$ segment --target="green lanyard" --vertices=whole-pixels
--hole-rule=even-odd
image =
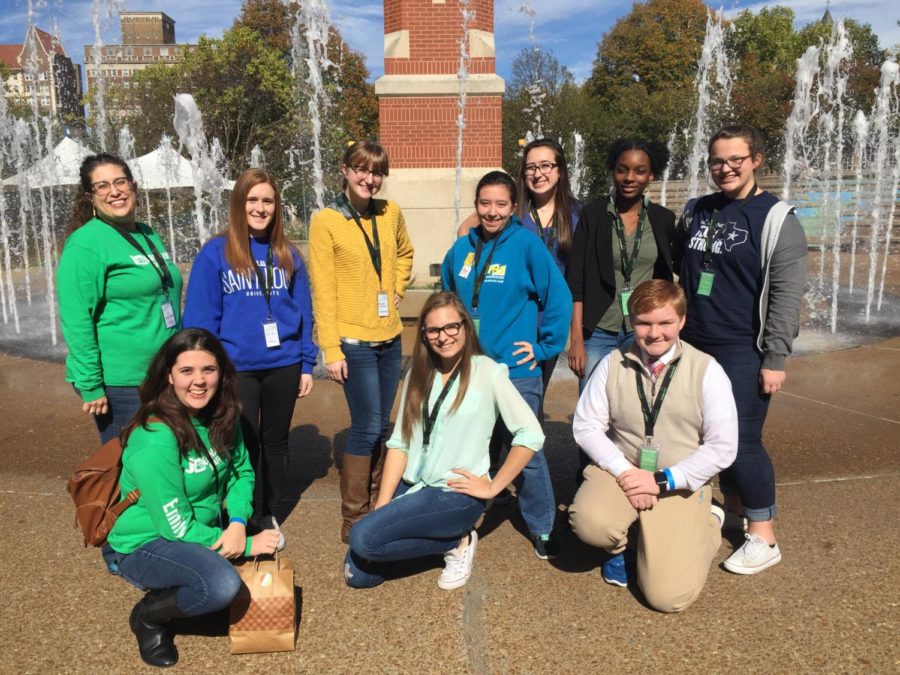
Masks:
[[[627,245],[624,224],[616,206],[615,229],[618,237],[620,249],[621,269],[622,274],[626,288],[630,286],[631,276],[635,268],[641,243],[646,206],[642,203],[633,243],[632,252],[630,258],[627,252]]]
[[[546,229],[543,227],[537,210],[531,205],[530,212],[531,216],[535,224],[536,224],[539,235],[549,251],[551,252],[556,241],[556,226],[552,224]]]
[[[431,412],[429,413],[427,401],[427,396],[423,401],[422,407],[423,439],[423,448],[427,449],[430,443],[431,434],[435,425],[439,411],[443,403],[460,372],[460,368],[457,367],[445,384]]]
[[[273,255],[272,250],[270,245],[267,252],[265,274],[259,267],[254,257],[251,252],[251,257],[258,281],[266,302],[268,310],[268,319],[271,320],[272,316],[271,304],[270,300],[271,296],[271,291],[274,286],[274,276]]]
[[[375,211],[370,200],[369,210],[371,214],[372,231],[373,235],[371,241],[364,228],[359,215],[346,196],[342,193],[338,198],[354,220],[363,235],[373,266],[380,280],[381,278],[382,264],[380,250],[380,244]]]
[[[645,438],[650,439],[653,437],[656,422],[669,386],[676,370],[678,363],[677,361],[670,365],[661,385],[652,407],[648,403],[644,389],[640,370],[636,368],[635,375],[638,395],[640,400],[644,423],[645,431]]]

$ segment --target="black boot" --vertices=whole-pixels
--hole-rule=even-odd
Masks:
[[[167,667],[175,665],[178,660],[178,654],[172,637],[167,628],[167,624],[173,619],[185,616],[177,604],[177,589],[165,589],[150,592],[136,604],[130,616],[129,622],[132,631],[136,636],[141,657],[146,664],[158,667]]]

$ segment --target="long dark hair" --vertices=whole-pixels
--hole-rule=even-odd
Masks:
[[[236,431],[239,423],[240,409],[236,386],[236,373],[233,365],[219,340],[205,329],[191,328],[180,331],[168,339],[153,357],[139,392],[141,403],[139,409],[119,437],[124,448],[133,430],[140,426],[146,429],[149,417],[156,417],[170,428],[176,439],[181,456],[185,458],[191,449],[209,456],[194,427],[188,409],[179,401],[169,380],[170,373],[179,356],[186,351],[198,350],[207,351],[215,357],[219,371],[218,387],[212,399],[203,410],[198,413],[208,426],[210,443],[219,455],[228,458],[234,448]]]
[[[525,166],[528,154],[533,149],[543,147],[551,149],[554,154],[554,161],[559,174],[559,178],[554,197],[554,213],[551,225],[555,227],[559,254],[565,258],[571,249],[573,238],[572,212],[579,209],[580,204],[572,193],[566,159],[564,151],[559,143],[549,138],[543,138],[532,141],[524,149],[517,181],[517,186],[522,198],[517,204],[516,215],[522,220],[532,206],[531,194],[527,186],[525,175]]]
[[[72,232],[94,217],[94,208],[91,200],[92,186],[91,175],[98,166],[110,164],[120,167],[131,184],[133,193],[137,188],[131,170],[127,163],[119,157],[108,153],[100,153],[85,157],[79,169],[79,177],[80,181],[73,197],[73,210],[68,234]]]
[[[518,190],[514,181],[505,171],[495,170],[487,173],[480,179],[476,187],[475,196],[475,200],[476,206],[481,191],[484,187],[500,185],[506,187],[510,194],[511,201],[514,205],[518,203]]]
[[[432,311],[444,307],[451,307],[457,311],[464,325],[465,335],[465,343],[460,355],[459,370],[459,388],[453,403],[449,409],[448,414],[454,412],[463,401],[469,382],[471,371],[471,359],[473,355],[479,355],[483,353],[471,320],[462,302],[453,292],[441,291],[433,294],[427,298],[421,310],[417,328],[417,338],[413,351],[411,368],[403,406],[403,419],[401,430],[403,440],[408,443],[415,425],[422,423],[422,403],[433,385],[435,375],[440,365],[440,358],[428,347],[427,340],[422,331],[427,317]]]
[[[226,259],[230,267],[240,274],[250,277],[254,274],[254,263],[250,249],[246,202],[249,192],[259,184],[268,184],[274,191],[275,206],[274,214],[268,228],[269,244],[274,255],[275,263],[284,271],[289,279],[294,270],[293,249],[284,232],[281,194],[272,176],[262,169],[252,168],[245,171],[239,176],[231,193],[229,211],[229,226],[222,234],[226,241],[225,252]]]

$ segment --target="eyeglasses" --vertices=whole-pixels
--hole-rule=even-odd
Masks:
[[[538,172],[543,175],[549,174],[553,169],[557,167],[557,163],[546,162],[542,162],[538,164],[527,164],[524,168],[524,174],[527,176],[531,176]]]
[[[118,192],[127,193],[131,192],[132,186],[131,180],[123,176],[111,181],[99,181],[92,184],[91,187],[92,192],[98,196],[103,197],[107,195],[111,192],[113,186]]]
[[[377,181],[382,180],[385,176],[385,174],[360,166],[352,166],[351,169],[356,175],[362,177],[366,176],[371,175],[372,179]]]
[[[451,338],[456,337],[465,323],[463,320],[458,322],[452,322],[440,327],[423,327],[421,330],[422,333],[428,340],[433,341],[439,339],[441,332],[442,332]]]
[[[725,165],[734,170],[740,169],[744,161],[753,155],[748,155],[746,156],[735,156],[724,159],[719,158],[709,159],[707,163],[710,170],[715,171],[720,171],[724,169]]]

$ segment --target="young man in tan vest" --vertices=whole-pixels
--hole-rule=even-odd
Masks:
[[[597,366],[577,406],[573,423],[575,440],[594,462],[585,469],[584,480],[569,511],[572,529],[583,542],[606,549],[612,556],[602,567],[604,581],[624,587],[629,581],[625,558],[629,529],[636,520],[641,533],[637,543],[637,581],[648,603],[658,611],[675,612],[685,609],[699,596],[721,539],[722,510],[711,503],[710,479],[734,462],[738,439],[737,414],[729,380],[717,361],[678,339],[686,314],[686,297],[680,287],[666,280],[650,280],[638,285],[627,302],[636,338],[630,348],[614,351]]]

